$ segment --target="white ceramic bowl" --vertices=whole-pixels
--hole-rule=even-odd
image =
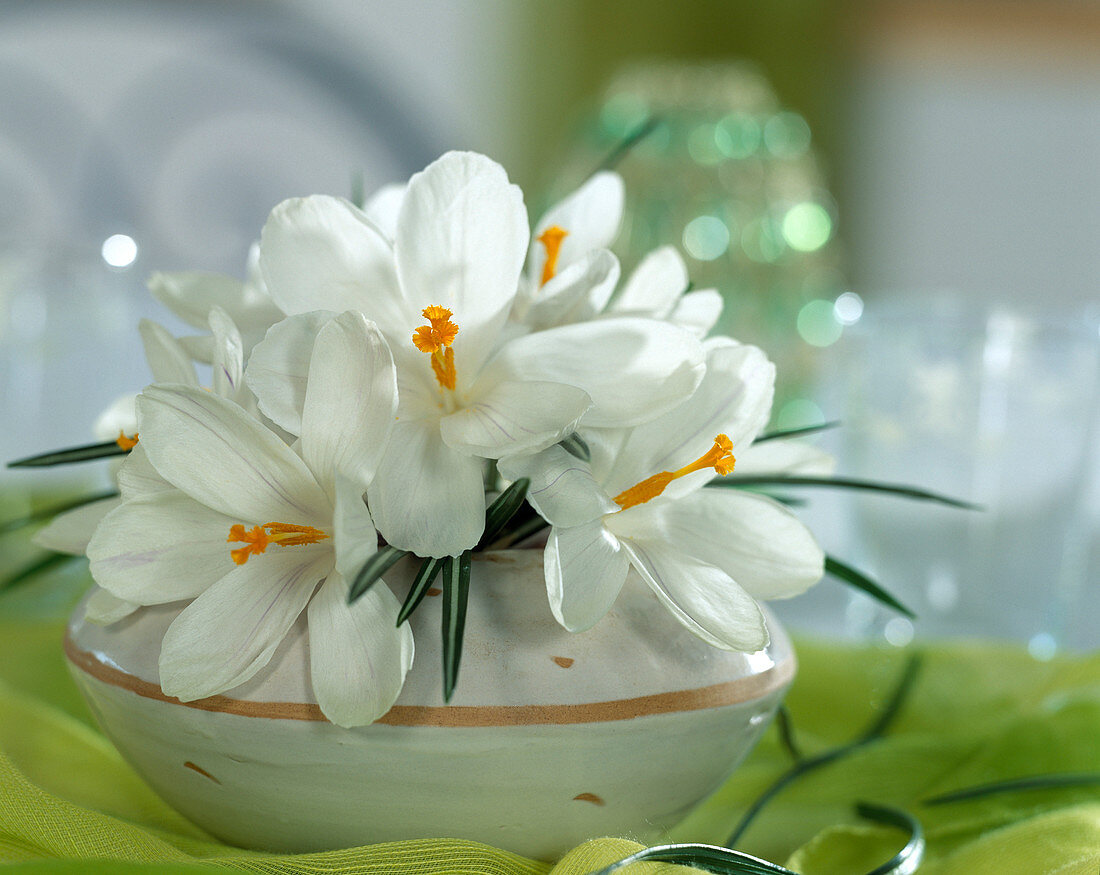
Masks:
[[[556,624],[546,603],[541,551],[524,549],[475,556],[459,686],[450,706],[441,701],[440,598],[427,598],[412,618],[417,653],[404,690],[392,710],[374,725],[347,731],[326,721],[312,698],[308,669],[309,636],[300,622],[259,676],[227,694],[185,704],[163,695],[157,668],[160,638],[183,604],[147,608],[108,628],[84,623],[82,606],[74,614],[65,645],[74,675],[101,725],[130,763],[168,803],[224,841],[247,847],[284,851],[317,850],[385,841],[443,836],[473,839],[536,858],[552,859],[587,838],[607,834],[650,840],[717,788],[747,753],[777,709],[796,667],[789,641],[769,614],[772,645],[753,655],[714,650],[685,630],[632,574],[612,611],[588,633],[570,634]],[[414,569],[399,566],[386,577],[401,597]]]

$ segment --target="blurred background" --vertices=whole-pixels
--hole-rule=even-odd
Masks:
[[[211,270],[243,276],[248,249],[272,206],[285,197],[321,192],[346,196],[406,177],[448,148],[475,148],[501,161],[527,193],[532,212],[580,182],[635,131],[649,130],[618,164],[628,184],[627,217],[615,249],[628,267],[658,243],[675,243],[686,256],[695,287],[717,286],[728,300],[720,330],[765,347],[781,367],[774,427],[844,421],[819,439],[847,476],[920,484],[984,504],[981,514],[840,491],[806,490],[806,515],[829,551],[874,574],[921,614],[914,624],[831,582],[779,610],[793,627],[816,634],[881,637],[900,647],[917,635],[991,635],[1024,641],[1036,657],[1100,645],[1100,318],[1096,278],[1100,270],[1100,6],[1074,0],[780,0],[767,4],[641,0],[403,0],[246,0],[0,0],[0,457],[89,442],[95,418],[115,397],[148,381],[135,325],[143,315],[184,330],[148,298],[143,281],[152,270]],[[42,474],[0,471],[5,519],[26,511],[41,492],[82,488],[105,473],[86,467]],[[34,557],[10,538],[0,544],[4,566],[18,569]]]

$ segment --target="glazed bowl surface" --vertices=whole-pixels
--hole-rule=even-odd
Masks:
[[[105,732],[131,764],[168,803],[213,834],[230,844],[275,851],[310,851],[416,838],[455,837],[476,840],[538,859],[553,859],[588,838],[610,834],[649,841],[714,791],[746,755],[776,711],[795,670],[794,653],[780,625],[768,614],[771,645],[753,655],[716,650],[686,631],[632,573],[612,611],[591,630],[573,635],[556,624],[547,605],[540,550],[519,550],[475,555],[459,684],[450,705],[441,700],[440,597],[428,597],[412,617],[417,652],[405,686],[393,708],[373,725],[346,730],[325,720],[310,688],[308,631],[301,620],[257,677],[222,696],[182,703],[161,692],[157,667],[161,639],[183,603],[146,608],[107,628],[87,623],[80,605],[71,620],[65,645],[73,675]],[[402,598],[415,568],[400,565],[386,579]]]

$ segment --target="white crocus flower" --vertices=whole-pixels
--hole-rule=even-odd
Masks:
[[[162,644],[159,682],[166,693],[186,701],[222,693],[245,682],[264,666],[303,610],[308,614],[311,680],[318,703],[330,721],[345,726],[367,724],[386,712],[396,698],[412,660],[413,644],[407,625],[395,628],[399,604],[386,585],[378,583],[353,605],[346,604],[350,580],[377,547],[377,535],[361,495],[378,464],[397,407],[393,361],[383,338],[361,314],[347,313],[329,322],[319,334],[308,373],[299,453],[238,406],[214,394],[184,385],[152,385],[139,399],[142,456],[123,470],[124,503],[103,520],[87,549],[96,582],[117,597],[147,606],[193,598],[168,629]]]
[[[298,433],[306,355],[316,332],[336,310],[357,309],[378,323],[393,351],[400,389],[397,422],[368,497],[376,524],[389,544],[425,556],[455,555],[477,544],[484,520],[483,460],[537,451],[570,434],[585,411],[597,426],[650,418],[691,392],[702,375],[702,349],[692,337],[648,320],[622,320],[614,326],[577,325],[505,343],[506,328],[529,239],[522,196],[497,163],[473,153],[449,153],[412,178],[400,200],[391,243],[355,206],[335,198],[315,197],[284,202],[274,210],[261,236],[261,263],[272,298],[292,317],[273,327],[250,360],[247,378],[267,416],[292,433]]]
[[[591,627],[609,610],[632,567],[682,624],[714,647],[754,652],[768,644],[767,629],[756,599],[784,598],[801,592],[822,576],[823,555],[812,536],[786,508],[768,498],[734,490],[702,488],[715,473],[725,474],[733,468],[735,454],[748,447],[767,420],[773,392],[774,368],[758,349],[728,341],[710,341],[706,376],[694,395],[678,408],[656,420],[629,430],[584,432],[591,451],[591,463],[583,462],[556,446],[533,456],[508,459],[500,470],[508,478],[531,477],[529,500],[552,525],[545,552],[545,573],[552,612],[564,627],[575,632]]]
[[[240,330],[245,357],[273,324],[283,318],[284,314],[274,303],[268,293],[259,270],[259,246],[255,243],[250,249],[244,282],[226,275],[194,271],[169,273],[155,272],[148,281],[148,287],[153,297],[183,321],[204,331],[208,328],[211,310],[220,307]],[[186,337],[182,342],[189,355],[204,363],[211,363],[210,336]]]
[[[701,338],[711,331],[721,314],[723,306],[721,295],[715,289],[689,290],[689,278],[687,268],[680,253],[672,245],[656,249],[647,255],[629,277],[620,292],[614,296],[604,311],[607,316],[639,315],[667,321],[684,328]]]
[[[612,171],[597,172],[576,190],[551,207],[535,225],[527,258],[527,269],[521,283],[512,314],[513,320],[536,330],[587,320],[600,312],[610,296],[620,275],[618,260],[608,249],[618,233],[623,215],[624,187],[621,177]]]

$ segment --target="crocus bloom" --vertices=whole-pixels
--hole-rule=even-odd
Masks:
[[[377,548],[377,536],[362,495],[373,476],[397,406],[393,362],[383,338],[360,314],[347,313],[329,322],[319,334],[309,369],[298,452],[238,406],[212,393],[181,384],[153,385],[138,398],[142,454],[124,474],[124,503],[102,521],[87,549],[94,578],[118,598],[144,605],[193,599],[167,630],[160,654],[160,683],[166,693],[186,701],[222,693],[245,682],[264,666],[304,609],[309,625],[311,676],[318,703],[330,721],[346,726],[368,723],[382,715],[397,697],[412,659],[413,643],[407,625],[394,626],[400,604],[384,584],[377,584],[350,607],[347,602],[349,580]],[[145,480],[134,496],[128,478]]]
[[[393,432],[368,493],[372,516],[388,543],[423,556],[455,555],[475,545],[484,530],[484,460],[540,451],[570,433],[584,414],[593,425],[632,423],[666,410],[696,386],[703,370],[701,346],[688,334],[645,318],[569,326],[509,341],[507,326],[528,245],[528,228],[521,194],[497,163],[473,153],[449,153],[409,180],[393,222],[393,242],[349,202],[317,196],[285,202],[274,210],[261,237],[261,266],[270,296],[290,317],[272,328],[251,357],[246,375],[263,411],[285,430],[298,435],[305,366],[315,333],[337,310],[357,309],[378,323],[393,352],[399,383],[399,405]]]
[[[659,418],[632,429],[584,431],[592,461],[586,463],[556,446],[532,456],[511,458],[500,466],[504,477],[531,477],[529,500],[552,525],[545,551],[545,573],[551,609],[562,626],[575,632],[591,627],[608,611],[632,568],[682,624],[715,647],[753,652],[768,644],[767,629],[756,599],[784,598],[801,592],[821,577],[824,556],[809,532],[785,507],[765,497],[730,489],[703,489],[709,479],[732,471],[736,455],[746,449],[766,422],[773,392],[774,368],[757,348],[716,340],[708,343],[707,373],[696,392],[679,407]]]

